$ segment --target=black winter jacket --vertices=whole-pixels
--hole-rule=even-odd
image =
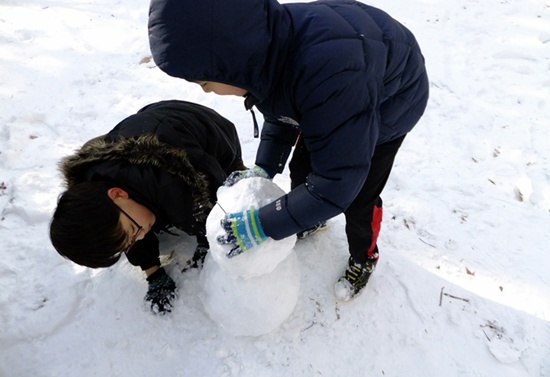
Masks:
[[[311,155],[312,172],[305,185],[299,186],[283,197],[260,209],[260,219],[266,234],[276,239],[283,238],[343,212],[355,198],[369,173],[371,159],[376,145],[393,140],[408,133],[423,114],[428,98],[428,81],[421,51],[411,31],[382,11],[353,0],[341,0],[280,4],[275,0],[152,0],[150,9],[149,34],[151,49],[157,66],[170,75],[192,81],[214,81],[248,90],[247,109],[254,105],[265,115],[256,163],[273,175],[282,171],[297,136],[301,132],[307,149]]]
[[[159,264],[158,239],[154,233],[173,226],[198,237],[205,243],[205,220],[216,199],[216,192],[230,172],[244,168],[241,156],[241,149],[234,125],[211,109],[193,103],[172,100],[150,104],[122,121],[106,135],[91,140],[73,155],[62,160],[61,169],[68,187],[84,181],[104,181],[126,190],[132,198],[152,211],[157,218],[152,231],[143,240],[138,241],[127,256],[130,262],[145,269]]]

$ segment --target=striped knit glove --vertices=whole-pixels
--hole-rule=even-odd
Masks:
[[[236,256],[262,243],[268,238],[263,231],[258,214],[258,209],[251,209],[247,211],[229,214],[226,214],[225,218],[221,220],[221,225],[227,234],[217,237],[218,244],[226,245],[230,244],[234,246],[226,255],[229,258]]]

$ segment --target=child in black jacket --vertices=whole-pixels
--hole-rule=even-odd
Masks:
[[[217,189],[232,171],[244,168],[237,132],[233,124],[212,110],[193,103],[173,100],[150,104],[124,120],[107,134],[90,140],[74,154],[63,159],[59,165],[68,189],[60,195],[50,228],[50,237],[53,245],[60,254],[78,264],[93,268],[112,266],[123,253],[133,265],[140,266],[146,273],[149,287],[145,300],[156,314],[169,312],[177,290],[174,282],[159,264],[159,243],[156,233],[174,227],[196,236],[198,244],[190,264],[196,266],[201,263],[209,247],[205,235],[205,220],[214,203]]]

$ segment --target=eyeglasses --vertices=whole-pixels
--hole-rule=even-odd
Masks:
[[[137,240],[137,238],[143,227],[136,222],[132,217],[121,208],[117,206],[120,211],[137,227],[137,230],[132,237],[130,243],[125,248],[121,250],[121,253],[128,253],[135,244]]]

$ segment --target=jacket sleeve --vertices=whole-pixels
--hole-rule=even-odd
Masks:
[[[139,266],[143,271],[154,266],[160,266],[159,253],[159,242],[157,236],[152,232],[148,232],[142,240],[137,241],[131,249],[126,255],[129,262],[135,266]]]
[[[277,173],[281,173],[283,170],[292,148],[295,144],[299,133],[299,129],[286,125],[279,124],[275,121],[271,120],[266,120],[262,128],[261,137],[261,141],[257,152],[255,164],[263,168],[268,173],[270,177],[274,177]]]
[[[300,125],[306,147],[310,153],[312,170],[305,184],[297,187],[286,195],[260,209],[260,219],[266,234],[275,239],[281,239],[342,213],[352,202],[360,190],[369,172],[371,156],[375,148],[379,127],[378,97],[369,97],[369,93],[376,93],[376,90],[369,90],[362,85],[368,85],[362,77],[364,73],[357,71],[344,71],[321,83],[309,96],[305,96],[300,106],[303,110]]]

